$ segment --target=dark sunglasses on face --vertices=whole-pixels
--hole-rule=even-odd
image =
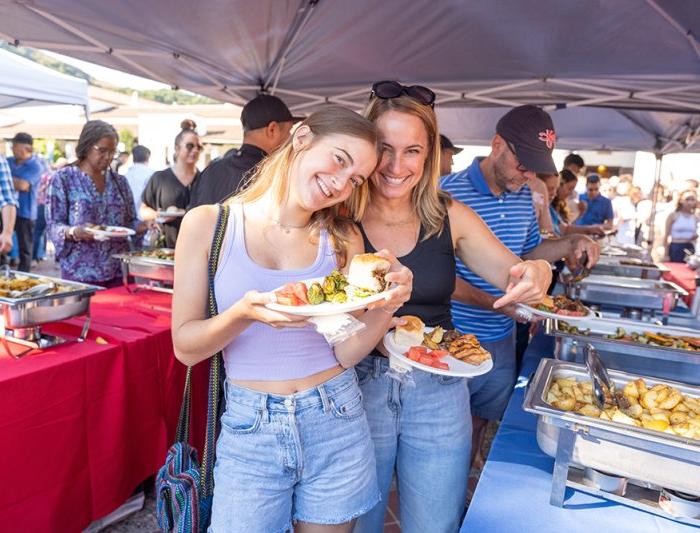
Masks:
[[[433,107],[436,96],[434,92],[428,88],[420,85],[405,86],[395,81],[381,81],[373,84],[370,99],[374,96],[383,99],[389,99],[396,98],[404,94],[418,101],[419,103]]]
[[[191,143],[192,142],[184,144],[187,151],[191,151],[195,149],[195,148],[200,151],[204,150],[203,149],[203,145],[199,144]]]
[[[510,150],[514,157],[516,161],[517,165],[516,170],[517,170],[522,173],[527,172],[528,170],[525,166],[521,164],[517,157],[517,155],[514,147],[509,141],[505,141],[508,148]]]

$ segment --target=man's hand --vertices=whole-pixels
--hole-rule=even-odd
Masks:
[[[12,240],[12,232],[2,232],[0,235],[0,253],[6,253],[11,250],[13,245]]]
[[[569,242],[569,250],[565,258],[566,264],[571,269],[578,269],[579,266],[584,266],[589,269],[593,268],[598,261],[600,256],[600,247],[595,241],[584,235],[577,234],[566,237]],[[587,261],[585,265],[581,265],[581,261],[585,253],[587,256]]]

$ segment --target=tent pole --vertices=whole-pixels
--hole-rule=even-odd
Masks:
[[[654,237],[655,229],[655,220],[656,216],[658,191],[660,187],[661,169],[663,157],[663,153],[655,153],[656,160],[654,184],[652,188],[652,204],[649,222],[649,233],[647,243],[650,249],[650,254],[653,250]]]

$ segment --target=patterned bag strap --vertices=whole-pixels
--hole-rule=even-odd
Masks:
[[[210,493],[213,488],[212,475],[214,460],[214,445],[218,416],[219,383],[221,364],[221,351],[209,358],[210,366],[206,437],[202,457],[200,478],[203,497]],[[215,316],[218,312],[214,291],[214,279],[218,265],[219,257],[228,221],[230,209],[228,205],[219,205],[219,212],[211,248],[208,267],[208,301],[207,314],[208,318]],[[191,383],[192,367],[187,368],[183,398],[176,433],[176,442],[189,443],[189,436],[191,405]]]

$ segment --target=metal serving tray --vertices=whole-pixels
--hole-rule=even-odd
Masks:
[[[11,275],[52,281],[70,289],[47,295],[23,298],[0,297],[0,302],[5,329],[15,329],[35,327],[43,324],[63,320],[78,315],[87,314],[89,307],[90,299],[95,292],[103,287],[23,272],[10,271]]]
[[[140,255],[138,251],[119,254],[113,256],[121,261],[123,277],[127,284],[129,275],[130,276],[165,284],[172,286],[174,279],[174,261]],[[149,285],[148,288],[156,288]]]
[[[586,467],[629,479],[631,483],[651,488],[664,488],[676,490],[691,495],[700,496],[700,441],[638,427],[584,416],[576,413],[561,411],[549,405],[544,399],[552,381],[558,378],[576,378],[578,382],[590,380],[585,365],[543,358],[530,382],[523,405],[524,410],[539,416],[537,432],[538,444],[544,453],[556,458],[551,503],[562,506],[568,466]],[[669,384],[690,397],[700,397],[700,388],[680,383],[610,369],[609,374],[619,391],[630,381],[642,376],[650,387],[659,383]]]
[[[595,275],[607,275],[623,277],[659,280],[664,273],[670,270],[663,265],[647,266],[623,264],[620,262],[630,259],[623,257],[601,256],[597,264],[593,267],[592,272]]]
[[[569,298],[582,300],[587,303],[604,304],[634,308],[660,310],[668,311],[674,309],[680,297],[687,296],[687,292],[676,284],[665,280],[644,279],[599,275],[591,275],[581,280],[568,283],[566,287],[566,293]]]
[[[554,357],[559,360],[584,363],[583,347],[590,342],[598,351],[600,356],[608,367],[661,378],[681,381],[700,386],[700,351],[687,350],[650,345],[624,340],[609,339],[604,336],[616,333],[618,327],[629,333],[662,333],[679,336],[700,338],[700,331],[623,319],[592,318],[569,323],[564,319],[547,319],[545,323],[546,333],[555,337]],[[579,334],[567,332],[560,329],[562,321],[581,330],[588,330],[588,334]]]

